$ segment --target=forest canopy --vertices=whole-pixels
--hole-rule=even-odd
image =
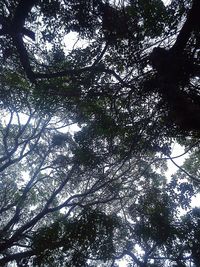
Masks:
[[[157,267],[161,266],[192,267],[200,267],[200,207],[193,207],[192,202],[199,192],[200,175],[199,170],[200,156],[199,152],[200,118],[200,0],[173,0],[167,4],[160,0],[126,0],[122,1],[92,0],[1,0],[0,7],[0,214],[0,266],[41,266],[98,267],[102,266],[119,267],[121,259],[127,266],[140,267]],[[177,165],[176,160],[172,155],[173,148],[178,143],[184,150],[182,156],[188,156],[182,166]],[[169,178],[166,174],[168,160],[173,162],[177,168],[177,172]]]

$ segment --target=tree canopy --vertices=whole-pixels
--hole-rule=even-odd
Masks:
[[[183,267],[200,266],[200,224],[200,208],[191,205],[193,199],[199,192],[199,178],[200,90],[199,86],[200,72],[200,0],[173,0],[166,4],[160,0],[126,0],[122,1],[92,0],[2,0],[0,4],[0,203],[0,266],[77,266],[84,267],[106,266],[115,267],[120,266],[120,260],[126,260],[127,266],[148,267],[170,266]],[[177,142],[185,149],[183,155],[189,154],[182,167],[177,165],[172,155],[173,147]],[[166,177],[167,163],[170,159],[179,169],[170,179]]]

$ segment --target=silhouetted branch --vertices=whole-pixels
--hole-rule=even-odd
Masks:
[[[29,13],[33,7],[33,6],[37,4],[38,0],[21,0],[18,5],[15,11],[14,16],[12,22],[12,26],[14,27],[13,31],[14,30],[17,32],[21,32],[23,27],[24,27],[25,20],[28,16]]]
[[[0,266],[5,266],[6,263],[10,262],[15,260],[18,261],[25,258],[30,257],[36,254],[35,253],[33,250],[29,250],[27,251],[21,252],[5,256],[4,258],[0,259]]]
[[[200,1],[198,0],[193,0],[193,2],[192,7],[187,16],[187,18],[176,39],[176,41],[171,49],[177,53],[182,53],[191,35],[192,31],[197,30],[195,29],[200,29],[199,15],[200,13]]]

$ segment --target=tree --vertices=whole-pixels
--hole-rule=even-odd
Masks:
[[[116,260],[126,255],[131,257],[135,266],[159,265],[171,263],[180,266],[186,265],[191,260],[198,266],[198,253],[195,242],[189,247],[191,240],[190,231],[197,237],[198,216],[191,210],[185,218],[189,226],[184,228],[182,220],[177,214],[177,208],[182,207],[189,208],[189,201],[185,195],[194,194],[191,187],[183,186],[182,192],[177,193],[166,184],[166,180],[156,169],[166,169],[163,157],[170,159],[171,144],[177,140],[185,144],[189,141],[191,147],[197,147],[196,139],[199,133],[199,29],[198,16],[200,9],[199,0],[181,1],[174,0],[167,7],[160,0],[142,1],[82,1],[2,0],[0,18],[1,74],[0,78],[1,110],[6,119],[1,121],[1,193],[0,204],[2,236],[0,246],[1,253],[0,264],[5,265],[15,260],[19,267],[30,264],[37,266],[54,265],[99,266],[104,264],[117,265]],[[64,42],[68,33],[76,33],[78,39],[85,43],[85,47],[75,46],[69,53]],[[71,125],[79,125],[79,130],[74,133],[64,130]],[[141,255],[136,249],[136,243],[142,250]],[[193,216],[197,221],[196,225],[191,223]],[[48,245],[43,246],[43,241],[48,241]]]
[[[143,195],[139,196],[138,202],[133,202],[129,207],[129,211],[127,212],[126,223],[123,223],[125,234],[124,233],[125,239],[122,243],[122,240],[118,241],[121,245],[117,252],[116,259],[128,257],[127,261],[131,263],[131,266],[138,266],[142,267],[149,266],[192,266],[193,263],[198,266],[195,253],[194,235],[196,235],[198,231],[198,227],[196,221],[198,217],[198,208],[189,210],[184,216],[180,216],[180,211],[179,209],[181,205],[189,209],[191,198],[194,194],[192,186],[189,184],[181,182],[182,183],[175,185],[173,180],[170,184],[160,187],[150,187],[143,191]]]
[[[109,97],[114,96],[127,102],[134,99],[139,95],[139,99],[145,98],[146,102],[152,93],[157,96],[156,106],[149,102],[147,108],[155,109],[162,117],[165,115],[165,123],[175,123],[180,130],[197,130],[198,118],[198,85],[195,81],[199,75],[198,48],[198,37],[199,31],[198,16],[200,7],[198,1],[186,1],[181,4],[174,1],[166,8],[161,1],[128,1],[121,5],[112,4],[101,1],[74,1],[65,3],[55,0],[50,3],[43,1],[15,1],[9,4],[6,0],[2,2],[1,28],[2,61],[18,58],[14,68],[19,68],[41,92],[43,87],[46,93],[60,94],[67,97],[71,96],[82,100],[88,97],[102,96],[105,100],[105,93]],[[64,33],[76,31],[80,36],[93,41],[84,49],[76,49],[65,57],[63,43]],[[164,48],[155,48],[151,54],[150,48],[155,46],[154,42],[162,42],[162,38],[169,39],[168,43],[174,42],[168,51]],[[39,43],[24,42],[26,35],[33,40],[38,39]],[[178,24],[181,19],[186,16],[182,29],[178,30]],[[147,65],[149,54],[152,66],[156,69],[157,74]],[[184,111],[184,117],[179,114],[182,106],[188,106]],[[130,102],[129,107],[131,113],[134,103]],[[160,108],[164,109],[165,114],[160,114]],[[175,32],[172,37],[168,36],[171,31]],[[46,48],[47,43],[51,44],[52,48]],[[177,13],[173,21],[172,14]],[[166,119],[166,113],[169,108],[169,113]],[[169,64],[171,68],[165,69]]]
[[[84,239],[83,249],[86,250],[85,246],[89,246],[94,243],[91,254],[97,249],[95,243],[95,233],[101,235],[101,231],[105,232],[107,228],[112,226],[109,220],[114,223],[115,219],[100,213],[87,210],[87,206],[90,207],[116,199],[115,192],[103,192],[107,187],[112,185],[112,181],[118,180],[117,176],[110,179],[107,178],[103,179],[103,170],[97,170],[93,172],[93,177],[87,176],[89,171],[83,169],[83,163],[78,155],[72,154],[73,148],[75,144],[69,133],[65,134],[58,131],[70,124],[67,119],[61,123],[60,118],[56,120],[50,116],[38,117],[37,112],[27,104],[26,111],[24,108],[24,114],[17,111],[19,107],[16,105],[10,109],[2,110],[1,113],[6,117],[6,121],[2,118],[1,125],[1,167],[0,171],[1,179],[0,189],[1,193],[0,205],[1,221],[1,239],[0,246],[1,254],[0,265],[3,266],[7,263],[14,260],[21,266],[25,266],[29,258],[33,256],[41,258],[44,251],[43,246],[39,247],[42,237],[40,232],[44,235],[46,227],[49,234],[48,238],[48,242],[50,246],[50,227],[55,231],[56,227],[61,227],[60,231],[67,231],[69,236],[63,236],[69,247],[64,246],[66,250],[72,249],[69,242],[75,242],[72,238],[75,238],[74,227],[81,231],[85,231],[85,235],[90,234],[88,244]],[[95,194],[102,192],[102,197],[95,198]],[[83,239],[83,233],[80,240],[76,237],[76,242],[80,243]],[[91,225],[89,233],[86,233],[88,225]],[[95,216],[97,216],[97,225],[95,229]],[[96,232],[91,235],[92,226]],[[98,252],[102,254],[109,253],[107,249],[106,252]],[[70,219],[73,213],[74,218]],[[79,229],[78,224],[83,228]],[[101,219],[99,223],[98,215]],[[105,246],[102,240],[102,246]]]
[[[104,157],[96,158],[92,151],[81,146],[74,138],[74,134],[61,132],[68,126],[72,126],[68,116],[60,118],[60,111],[54,111],[54,116],[43,111],[36,111],[31,105],[31,94],[25,94],[22,102],[22,95],[19,100],[18,92],[13,91],[12,94],[14,101],[10,101],[9,107],[1,107],[1,144],[0,173],[1,179],[0,188],[1,194],[0,203],[1,225],[1,237],[0,248],[1,254],[0,265],[4,266],[14,260],[20,266],[26,266],[30,263],[36,266],[43,264],[62,265],[64,260],[66,264],[79,266],[91,266],[87,261],[102,260],[111,260],[114,252],[114,231],[121,227],[120,220],[114,214],[120,212],[124,205],[130,202],[134,195],[138,196],[141,192],[137,188],[149,172],[155,175],[154,182],[159,182],[160,177],[153,173],[148,157],[140,161],[138,157],[122,162],[114,155],[110,158]]]

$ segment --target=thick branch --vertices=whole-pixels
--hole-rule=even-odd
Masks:
[[[200,21],[199,17],[200,13],[200,1],[198,0],[194,0],[193,3],[192,7],[188,14],[187,18],[181,30],[178,35],[175,43],[171,49],[172,50],[179,53],[179,52],[181,53],[185,47],[191,35],[191,32],[200,28]]]
[[[71,76],[76,75],[87,72],[96,73],[106,73],[111,75],[115,77],[116,80],[120,82],[123,86],[128,87],[132,87],[124,81],[114,70],[107,69],[103,66],[99,65],[100,66],[92,66],[94,65],[83,68],[77,69],[70,69],[58,72],[52,73],[34,73],[34,79],[48,79]]]
[[[33,6],[37,4],[38,0],[21,0],[16,8],[13,18],[11,22],[6,18],[4,18],[0,17],[0,23],[2,24],[2,28],[0,31],[0,35],[9,34],[13,39],[15,45],[18,51],[20,60],[23,67],[29,80],[34,83],[34,77],[32,69],[30,65],[28,54],[23,41],[22,39],[22,35],[26,35],[27,36],[33,40],[35,39],[35,35],[32,31],[25,28],[24,29],[25,20],[28,16],[29,13],[33,7]]]
[[[20,32],[21,32],[25,22],[25,20],[28,16],[28,15],[31,10],[33,6],[37,4],[38,0],[21,0],[18,5],[15,12],[12,22],[12,26],[13,26],[15,31]]]
[[[26,48],[22,39],[22,35],[20,34],[19,34],[13,38],[13,40],[18,51],[19,55],[20,61],[28,78],[31,82],[34,82],[34,74],[30,65],[30,63],[28,55]]]

